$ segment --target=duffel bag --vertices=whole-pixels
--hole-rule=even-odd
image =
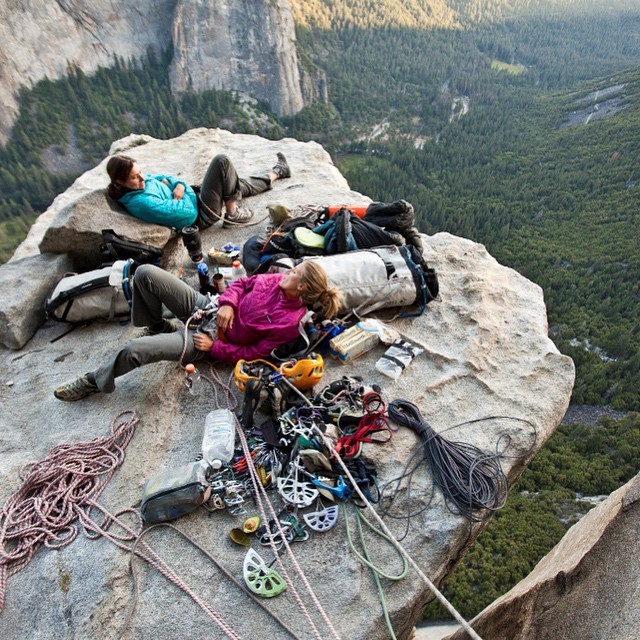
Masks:
[[[130,315],[131,293],[131,284],[135,264],[133,260],[120,260],[111,265],[80,274],[67,274],[60,280],[45,303],[45,311],[48,318],[73,323],[87,322],[93,320],[111,320]]]
[[[355,311],[362,315],[382,308],[415,306],[419,307],[419,314],[425,310],[426,304],[437,297],[439,290],[437,277],[434,270],[428,267],[416,249],[410,245],[397,246],[391,245],[327,256],[305,258],[317,261],[323,268],[331,285],[339,288],[343,299],[341,313]]]

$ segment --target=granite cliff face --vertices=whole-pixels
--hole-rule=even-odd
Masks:
[[[20,467],[41,458],[55,445],[105,436],[114,417],[125,408],[135,407],[140,421],[122,464],[98,501],[113,513],[139,502],[144,482],[155,473],[191,462],[199,452],[205,415],[215,406],[213,394],[196,403],[183,388],[183,373],[171,362],[145,367],[119,379],[114,395],[97,395],[75,404],[61,403],[52,396],[52,388],[89,370],[139,330],[129,325],[94,323],[62,337],[65,325],[34,322],[47,290],[46,278],[53,281],[96,248],[103,227],[165,247],[164,267],[195,282],[195,274],[184,247],[166,229],[144,224],[107,205],[105,162],[84,174],[41,215],[12,261],[0,267],[0,342],[9,347],[0,350],[0,504],[17,488]],[[559,424],[569,403],[574,377],[573,361],[559,353],[549,338],[542,289],[492,258],[482,245],[444,233],[422,237],[427,261],[439,274],[441,297],[422,316],[398,318],[391,326],[424,350],[394,383],[374,368],[385,347],[379,346],[346,366],[329,360],[323,385],[343,376],[361,375],[367,384],[379,384],[385,400],[411,398],[435,430],[449,429],[448,438],[473,444],[488,452],[503,451],[501,463],[511,485]],[[132,617],[127,621],[132,592],[127,555],[105,539],[90,540],[82,534],[61,550],[40,549],[26,568],[8,580],[5,607],[0,616],[0,638],[151,638],[158,639],[223,637],[209,618],[156,572],[137,563],[139,599]],[[243,175],[272,166],[277,150],[286,153],[294,177],[276,182],[272,190],[246,201],[260,220],[268,205],[367,203],[370,198],[352,191],[320,145],[287,139],[276,141],[218,130],[197,129],[169,141],[134,135],[112,144],[111,153],[124,152],[136,158],[146,172],[175,174],[192,183],[199,182],[213,154],[226,152]],[[389,637],[373,577],[350,549],[343,512],[335,528],[292,546],[297,562],[341,638],[352,640],[382,640]],[[426,576],[438,584],[464,555],[484,526],[450,513],[440,492],[433,490],[431,473],[426,463],[414,474],[411,490],[401,489],[396,504],[417,514],[406,529],[405,519],[385,521]],[[219,613],[242,638],[290,638],[205,558],[167,529],[156,529],[146,538],[190,587]],[[246,548],[232,544],[228,533],[243,520],[223,510],[210,514],[200,509],[175,523],[208,551],[239,580]],[[431,592],[413,570],[399,582],[383,581],[388,611],[398,639],[408,639]],[[379,485],[392,481],[417,450],[415,433],[401,427],[384,446],[365,444],[364,459],[375,466]],[[298,638],[331,637],[314,607],[310,609],[322,635],[313,635],[290,590],[265,603],[294,629]],[[203,232],[203,247],[242,242],[265,227],[225,230],[218,224]],[[380,537],[371,535],[370,546],[376,564],[391,574],[400,572],[397,552]],[[513,416],[516,420],[490,419],[467,427],[454,425],[485,416]],[[269,563],[272,552],[252,542]],[[219,367],[220,377],[226,381],[231,368]],[[24,273],[41,274],[40,278],[23,278]],[[536,438],[531,427],[518,418],[535,423]],[[294,572],[294,586],[303,588]],[[353,531],[354,512],[348,504]]]
[[[640,474],[591,511],[568,531],[563,538],[538,564],[530,574],[512,589],[490,605],[471,622],[475,631],[485,639],[498,640],[637,640],[640,627],[640,609],[637,602],[640,589],[640,479]],[[469,635],[460,630],[446,640],[465,640]]]
[[[294,24],[288,0],[255,2],[255,0],[236,0],[229,2],[212,2],[208,0],[191,0],[178,3],[173,26],[174,57],[169,71],[173,93],[198,92],[208,89],[233,89],[241,91],[268,102],[273,110],[280,115],[296,113],[304,106],[301,77],[296,54]]]
[[[16,0],[0,3],[0,142],[5,143],[18,112],[17,97],[20,89],[45,77],[56,79],[65,75],[71,64],[90,74],[99,66],[111,66],[114,54],[126,59],[144,55],[149,47],[159,51],[173,45],[175,56],[170,70],[173,90],[178,94],[191,88],[197,91],[212,88],[242,91],[266,102],[280,115],[291,114],[317,99],[326,99],[326,88],[323,78],[312,71],[303,71],[296,55],[294,24],[287,0],[215,0],[139,0],[133,3],[122,0],[56,0]]]

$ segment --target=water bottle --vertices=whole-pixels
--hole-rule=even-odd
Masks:
[[[201,294],[206,294],[211,291],[211,283],[209,277],[209,268],[205,262],[198,263],[196,268],[198,277],[199,285],[199,290]]]
[[[209,464],[214,469],[219,469],[224,463],[228,463],[232,458],[234,453],[235,433],[235,419],[233,413],[228,409],[218,409],[211,412],[206,416],[204,434],[202,444],[202,450],[203,460]]]
[[[200,395],[202,392],[203,382],[199,373],[194,364],[191,363],[186,365],[185,370],[185,378],[184,383],[191,395],[196,396]]]
[[[231,279],[236,280],[242,277],[247,275],[245,270],[243,266],[239,260],[235,260],[232,264]]]

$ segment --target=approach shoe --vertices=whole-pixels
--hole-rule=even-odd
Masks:
[[[157,330],[150,327],[144,327],[138,335],[137,337],[144,337],[177,332],[183,329],[183,324],[176,318],[163,318],[163,323],[162,328]]]
[[[95,393],[99,393],[100,391],[95,383],[90,379],[87,373],[74,381],[66,384],[54,390],[54,396],[59,400],[71,402],[77,401]]]
[[[226,212],[223,228],[229,228],[249,222],[252,218],[254,214],[252,210],[242,207],[237,206],[233,212]]]
[[[282,179],[291,177],[291,171],[287,161],[285,157],[282,153],[278,152],[277,155],[277,162],[272,170],[278,177]]]

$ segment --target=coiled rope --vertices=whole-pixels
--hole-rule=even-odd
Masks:
[[[391,402],[388,407],[388,413],[391,420],[414,431],[421,440],[423,452],[422,459],[427,461],[431,470],[435,485],[440,488],[452,513],[461,515],[473,522],[485,520],[490,513],[502,507],[505,503],[508,491],[508,481],[500,465],[499,454],[487,454],[478,448],[467,443],[450,441],[433,430],[420,413],[418,407],[410,401],[398,399]],[[475,514],[481,509],[481,514]]]
[[[385,572],[381,568],[374,564],[369,552],[362,526],[362,520],[376,534],[388,541],[391,542],[388,537],[369,522],[361,511],[359,507],[355,507],[355,515],[360,543],[362,548],[362,554],[357,550],[351,535],[349,520],[346,503],[343,502],[341,506],[345,521],[348,542],[351,549],[361,563],[369,568],[372,572],[379,596],[386,625],[390,634],[391,640],[397,640],[390,618],[383,587],[379,576],[381,576],[392,581],[398,581],[406,577],[408,570],[408,563],[405,557],[398,552],[402,561],[403,569],[399,574],[395,575]]]
[[[111,435],[82,443],[59,445],[50,450],[43,460],[25,465],[20,472],[21,484],[17,491],[7,499],[0,513],[0,612],[4,606],[8,578],[25,568],[41,544],[52,549],[59,549],[70,543],[77,537],[78,528],[75,522],[86,507],[95,503],[125,456],[125,449],[132,437],[138,420],[134,410],[126,410],[116,416],[111,425]]]

